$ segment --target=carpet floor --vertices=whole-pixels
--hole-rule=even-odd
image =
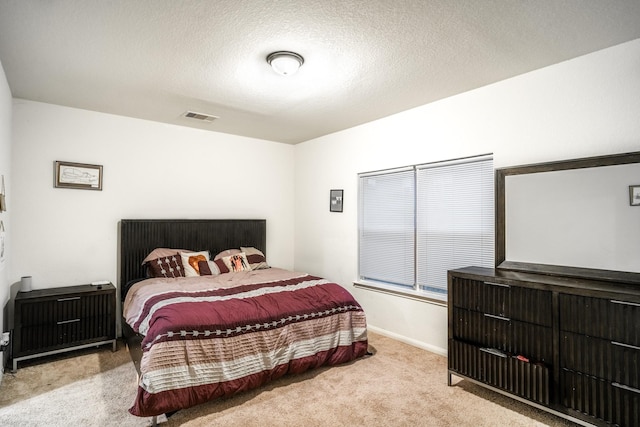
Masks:
[[[377,334],[370,333],[370,349],[374,355],[344,365],[318,369],[299,376],[287,376],[259,389],[240,394],[234,397],[180,411],[168,419],[159,417],[161,427],[186,426],[276,426],[280,427],[315,426],[537,426],[564,427],[577,425],[455,377],[454,387],[447,387],[447,360],[443,357]],[[149,426],[151,419],[134,417],[127,412],[136,391],[136,373],[125,346],[119,342],[118,352],[111,352],[110,347],[78,351],[55,357],[22,362],[16,374],[5,373],[0,389],[0,426]]]

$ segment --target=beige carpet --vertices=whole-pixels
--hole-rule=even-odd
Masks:
[[[178,412],[168,420],[160,419],[162,427],[185,426],[400,426],[575,426],[571,423],[460,379],[454,387],[447,387],[446,358],[431,353],[377,334],[370,334],[370,345],[374,355],[345,365],[317,370],[298,377],[288,377],[278,380],[266,387],[222,401],[210,403]],[[126,349],[122,344],[114,354],[109,348],[78,352],[41,361],[24,362],[16,374],[5,373],[0,389],[0,426],[149,426],[150,419],[133,417],[127,412],[136,390],[136,374]]]

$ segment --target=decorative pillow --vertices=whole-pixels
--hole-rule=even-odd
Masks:
[[[199,270],[198,261],[209,261],[210,256],[208,251],[202,251],[200,252],[180,252],[181,257],[185,272],[185,277],[192,277],[199,276]]]
[[[246,257],[245,253],[240,253],[221,258],[222,260],[230,272],[251,271],[251,267]]]
[[[214,258],[214,260],[218,260],[224,258],[222,257],[227,257],[232,255],[239,254],[241,251],[237,249],[228,249],[226,250],[221,252],[217,254]]]
[[[177,252],[172,255],[158,258],[148,261],[148,267],[152,277],[165,277],[169,278],[180,277],[184,277],[185,275],[181,257]]]
[[[171,256],[181,252],[190,252],[190,250],[182,249],[158,248],[156,248],[146,256],[142,263],[143,264],[155,259],[163,257]]]
[[[199,261],[198,264],[200,277],[201,276],[214,275],[212,276],[218,275],[221,273],[219,268],[215,261]]]
[[[241,247],[240,250],[245,253],[247,259],[252,270],[267,269],[271,267],[266,263],[266,259],[263,252],[253,247]]]
[[[227,273],[230,271],[226,264],[224,263],[223,258],[220,258],[213,261],[216,265],[221,275],[223,273]]]

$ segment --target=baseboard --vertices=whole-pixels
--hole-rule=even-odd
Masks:
[[[371,325],[367,325],[367,328],[373,332],[377,333],[413,346],[423,349],[442,356],[447,357],[447,349],[445,349],[422,342],[405,336],[376,327]]]

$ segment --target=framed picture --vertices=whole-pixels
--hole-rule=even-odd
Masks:
[[[330,190],[330,212],[342,212],[343,210],[343,190]]]
[[[55,188],[62,188],[84,189],[93,190],[102,190],[102,181],[103,169],[102,165],[96,165],[59,161],[55,161]]]
[[[631,185],[633,186],[629,186],[629,191],[630,205],[633,206],[640,206],[640,185]]]

